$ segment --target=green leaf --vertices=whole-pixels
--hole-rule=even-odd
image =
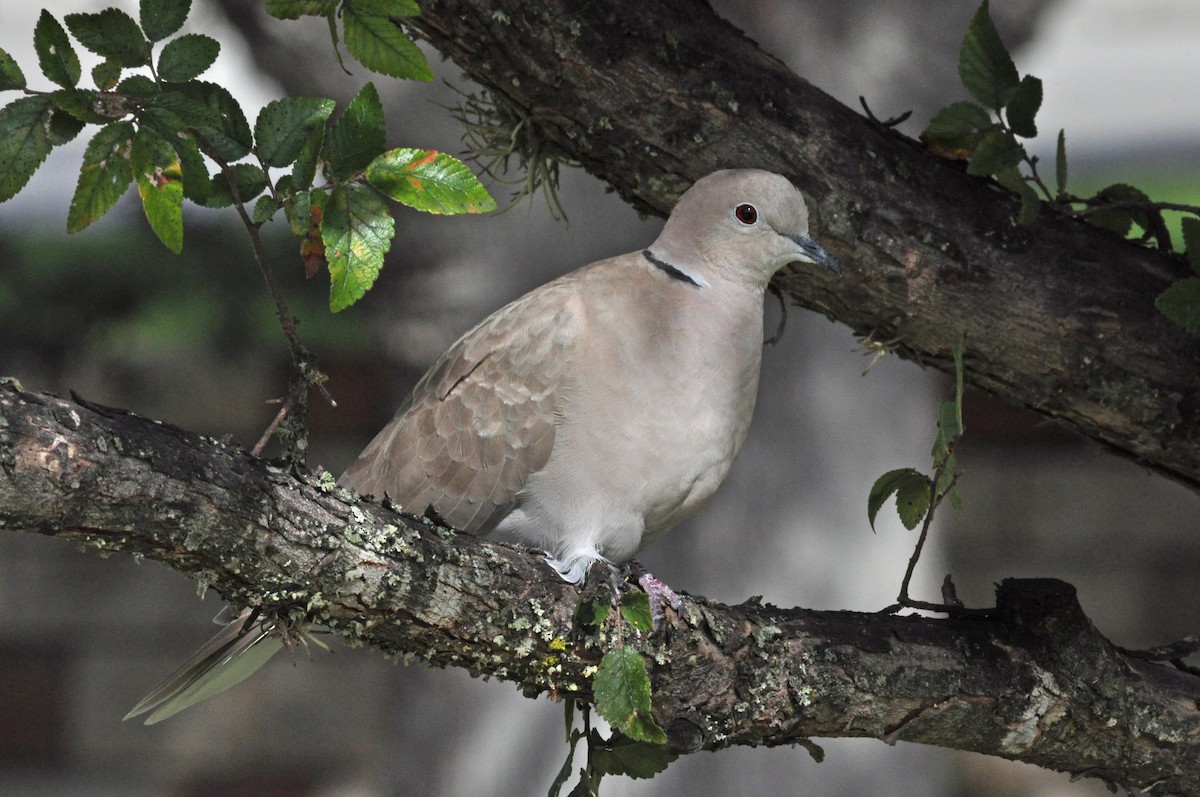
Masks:
[[[282,167],[289,165],[297,158],[305,144],[316,128],[322,127],[335,106],[335,102],[329,99],[310,97],[295,97],[270,102],[262,109],[255,123],[254,132],[257,153],[269,166]]]
[[[1041,105],[1043,97],[1042,81],[1035,77],[1026,75],[1011,94],[1006,105],[1005,114],[1012,131],[1019,136],[1030,138],[1037,137],[1035,117]]]
[[[112,89],[117,85],[120,80],[122,67],[118,62],[110,59],[102,62],[93,67],[91,73],[93,81],[97,88],[103,91],[107,91]]]
[[[312,129],[294,160],[295,164],[293,168],[292,177],[293,187],[297,190],[304,190],[311,187],[314,179],[325,136],[325,125],[319,125]]]
[[[115,205],[133,180],[133,172],[130,159],[132,142],[135,132],[133,125],[127,122],[113,122],[100,129],[88,144],[84,155],[82,168],[68,214],[67,227],[69,234],[80,231],[101,217]]]
[[[210,121],[199,123],[185,119],[196,126],[198,130],[213,146],[221,158],[229,162],[239,160],[250,152],[253,139],[249,125],[239,104],[225,88],[216,84],[195,80],[184,83],[169,85],[170,92],[180,94],[205,109]]]
[[[8,52],[0,48],[0,91],[7,90],[20,90],[26,87],[26,80],[22,71],[17,63]]]
[[[928,508],[928,497],[931,485],[928,477],[912,468],[904,468],[886,472],[876,480],[870,491],[868,498],[868,518],[873,531],[875,519],[879,510],[893,494],[897,494],[897,507],[902,521],[907,528],[912,529],[921,518],[910,524],[911,515],[919,507],[921,494],[925,496],[925,507]],[[903,499],[904,507],[900,506]],[[921,517],[925,516],[922,510]]]
[[[1124,237],[1129,233],[1134,222],[1145,221],[1145,213],[1132,208],[1105,208],[1101,205],[1085,216],[1085,220],[1094,225],[1114,232]],[[1113,202],[1140,202],[1145,203],[1149,201],[1145,193],[1127,184],[1114,184],[1106,187],[1097,193],[1095,197]]]
[[[256,224],[261,225],[270,221],[278,210],[279,206],[277,202],[271,195],[267,194],[259,197],[254,206],[252,214],[252,221]]]
[[[360,184],[337,185],[334,189],[324,210],[321,222],[321,234],[331,278],[330,308],[332,312],[338,312],[358,301],[373,284],[383,264],[384,256],[390,247],[394,229],[394,222],[383,199],[374,190]]]
[[[51,100],[57,108],[86,123],[97,124],[106,124],[113,120],[106,116],[99,114],[94,110],[100,98],[98,91],[84,89],[73,88],[56,90],[50,96]]]
[[[240,163],[231,165],[234,176],[234,182],[238,190],[238,197],[243,204],[247,204],[264,191],[268,184],[268,177],[261,168],[252,164]],[[233,204],[234,200],[227,176],[223,173],[213,176],[211,183],[211,195],[205,205],[209,207],[227,207]]]
[[[1189,277],[1172,284],[1156,298],[1155,305],[1163,315],[1193,335],[1200,335],[1200,277]]]
[[[385,135],[383,109],[378,93],[372,83],[367,82],[330,129],[324,148],[325,156],[329,163],[329,176],[335,179],[346,179],[368,167],[374,158],[382,153],[385,145]]]
[[[593,764],[603,775],[622,775],[636,779],[651,778],[665,770],[678,756],[664,744],[654,744],[633,740],[621,734],[614,734],[614,738],[602,746],[594,747],[590,750]]]
[[[164,80],[172,82],[184,82],[194,79],[207,70],[215,63],[220,51],[220,44],[217,40],[205,35],[192,33],[175,38],[165,45],[159,57],[158,68],[160,77]]]
[[[73,140],[83,129],[85,123],[72,115],[59,109],[55,109],[51,116],[47,130],[51,146],[60,146]]]
[[[211,195],[211,184],[208,168],[200,152],[198,144],[190,134],[178,134],[167,138],[179,158],[181,164],[183,195],[197,204],[205,204]]]
[[[47,128],[53,112],[53,105],[47,96],[22,97],[0,109],[0,202],[8,200],[22,189],[51,151],[53,145]]]
[[[146,217],[153,231],[163,244],[177,255],[182,251],[183,239],[183,219],[182,214],[183,186],[180,160],[172,146],[151,130],[143,128],[134,137],[132,146],[131,163]]]
[[[1041,201],[1037,193],[1027,180],[1023,177],[1017,168],[1014,166],[1003,169],[996,173],[995,178],[1001,185],[1013,191],[1019,195],[1022,203],[1016,221],[1019,225],[1026,226],[1032,223],[1040,211]]]
[[[580,601],[576,606],[573,618],[576,623],[587,626],[598,628],[602,627],[610,615],[612,607],[610,602],[606,600],[602,601]]]
[[[150,78],[144,75],[136,74],[125,78],[117,85],[117,91],[123,94],[138,97],[149,97],[159,93],[158,88]]]
[[[990,17],[987,0],[983,1],[973,17],[961,48],[958,69],[961,81],[975,99],[988,108],[998,110],[1003,106],[1010,93],[1018,87],[1019,77],[1014,64]]]
[[[125,12],[115,8],[108,8],[96,13],[75,13],[64,16],[67,26],[84,47],[104,58],[116,61],[126,67],[137,67],[149,63],[151,48],[136,21]]]
[[[177,32],[185,22],[190,11],[191,0],[139,0],[139,18],[142,29],[149,40],[153,42],[160,41]]]
[[[937,425],[937,434],[931,454],[936,464],[940,462],[950,455],[954,443],[961,436],[960,419],[960,410],[954,401],[944,401],[939,406]]]
[[[1007,168],[1017,166],[1021,161],[1024,152],[1021,146],[1012,135],[1001,130],[992,130],[981,137],[967,166],[967,173],[982,176],[993,175]]]
[[[1061,129],[1057,139],[1056,154],[1056,187],[1059,195],[1065,194],[1068,178],[1068,164],[1065,146],[1065,130]]]
[[[265,7],[268,14],[279,19],[288,19],[293,20],[305,15],[314,16],[330,16],[336,9],[338,0],[266,0]]]
[[[1192,216],[1186,216],[1181,219],[1182,234],[1187,258],[1195,273],[1200,274],[1200,219]]]
[[[969,157],[983,134],[993,129],[995,124],[987,111],[976,103],[968,101],[960,101],[947,106],[936,113],[920,137],[945,156],[959,158]]]
[[[363,13],[375,14],[392,17],[402,18],[419,16],[421,7],[413,0],[347,0],[347,5],[353,6],[357,10]]]
[[[310,195],[308,191],[300,191],[288,198],[285,203],[285,215],[292,233],[295,237],[304,238],[309,232],[312,224]]]
[[[489,212],[495,209],[495,202],[465,164],[452,156],[433,150],[402,148],[386,152],[379,156],[367,167],[366,178],[368,182],[390,197],[418,210],[440,214],[452,214]]]
[[[647,634],[651,633],[653,629],[653,620],[649,603],[649,597],[646,592],[628,592],[621,597],[620,609],[622,617],[635,629]]]
[[[346,5],[343,9],[344,38],[349,52],[370,70],[390,76],[426,81],[432,80],[433,72],[421,51],[400,29],[395,22],[385,15],[363,12],[353,5]]]
[[[596,711],[617,730],[633,740],[665,744],[667,740],[666,734],[653,720],[651,710],[651,693],[649,680],[644,661],[639,653],[632,648],[622,647],[607,653],[603,658],[594,677],[594,689]]]
[[[35,27],[34,42],[41,70],[47,79],[65,88],[71,88],[77,85],[82,73],[80,61],[65,31],[55,17],[43,9]]]

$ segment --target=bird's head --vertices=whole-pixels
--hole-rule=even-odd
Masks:
[[[792,262],[815,263],[840,274],[837,261],[808,235],[808,211],[803,197],[790,181],[780,175],[762,170],[719,170],[702,178],[681,196],[658,238],[648,249],[653,256],[685,272],[705,279],[716,275],[762,289],[777,270]]]

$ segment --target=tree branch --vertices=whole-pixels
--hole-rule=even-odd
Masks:
[[[789,174],[812,201],[818,235],[847,267],[845,279],[799,272],[780,274],[775,280],[794,300],[878,339],[899,338],[901,355],[952,372],[951,347],[967,331],[966,376],[974,385],[1055,419],[1191,486],[1200,486],[1200,345],[1159,314],[1152,300],[1188,270],[1182,261],[1132,244],[1075,220],[1045,211],[1030,228],[1014,227],[1018,198],[846,108],[793,74],[698,0],[599,0],[587,4],[509,0],[425,0],[421,17],[404,21],[500,99],[537,123],[537,132],[639,208],[663,216],[686,185],[717,167],[756,166]]]
[[[532,552],[466,536],[349,496],[327,479],[256,459],[227,443],[202,437],[118,410],[0,385],[0,528],[58,536],[101,550],[153,558],[217,590],[227,598],[279,617],[316,622],[398,657],[415,658],[517,683],[529,696],[545,692],[590,699],[590,676],[606,644],[571,621],[579,596]],[[1004,582],[996,610],[985,617],[950,620],[780,608],[752,603],[729,607],[691,596],[653,639],[630,640],[646,657],[655,689],[655,715],[679,752],[748,745],[792,745],[812,736],[863,736],[973,750],[1160,793],[1200,795],[1200,677],[1121,654],[1091,626],[1066,583],[1046,581]],[[607,590],[603,575],[584,589]]]

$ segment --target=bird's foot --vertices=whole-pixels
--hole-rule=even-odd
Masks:
[[[654,576],[635,560],[631,560],[628,567],[636,575],[638,583],[647,595],[651,614],[653,629],[657,631],[660,626],[663,615],[663,608],[668,605],[677,612],[682,608],[682,601],[679,595],[665,583]]]

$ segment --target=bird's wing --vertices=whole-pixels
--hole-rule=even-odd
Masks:
[[[410,512],[421,514],[431,507],[453,527],[475,533],[488,533],[517,503],[518,495],[532,474],[545,466],[554,443],[557,417],[569,389],[571,364],[583,321],[573,274],[538,289],[496,312],[460,338],[424,376],[405,405],[340,478],[339,483],[362,494],[383,498],[384,494]]]

